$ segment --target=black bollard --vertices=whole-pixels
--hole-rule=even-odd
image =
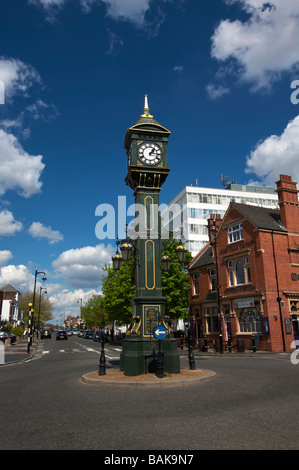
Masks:
[[[158,340],[158,346],[159,344],[157,363],[157,368],[156,377],[159,378],[164,378],[164,361],[162,349],[162,341],[160,340]]]

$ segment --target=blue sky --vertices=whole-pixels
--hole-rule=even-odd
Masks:
[[[54,306],[56,319],[63,313],[79,314],[78,298],[86,301],[92,294],[101,292],[102,265],[109,262],[115,250],[114,240],[99,240],[95,234],[97,206],[105,203],[114,206],[117,217],[118,196],[126,196],[128,206],[133,203],[133,192],[125,185],[126,155],[123,146],[126,129],[135,123],[143,111],[144,94],[148,94],[151,115],[171,131],[168,149],[170,174],[161,192],[161,202],[167,203],[185,186],[198,182],[199,186],[222,187],[221,174],[236,177],[237,181],[273,186],[281,173],[299,178],[299,80],[299,5],[297,0],[140,0],[1,0],[0,24],[0,284],[10,283],[22,291],[33,288],[35,269],[46,272],[48,295]]]

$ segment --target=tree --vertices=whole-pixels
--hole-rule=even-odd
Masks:
[[[104,298],[103,306],[108,318],[110,322],[117,321],[125,324],[129,323],[132,316],[132,309],[131,300],[135,294],[135,279],[134,260],[134,256],[132,255],[129,262],[123,262],[119,270],[115,271],[113,267],[107,265],[103,268],[106,274],[103,280],[102,290]]]
[[[39,301],[40,303],[40,327],[47,321],[53,318],[53,305],[46,296],[43,292],[40,299],[40,293],[36,291],[35,300],[34,322],[36,326],[37,325],[39,309]],[[23,320],[28,327],[29,309],[28,304],[33,302],[33,291],[26,291],[20,296],[19,307],[23,312]]]
[[[161,276],[162,291],[163,295],[167,300],[166,309],[166,314],[172,319],[182,318],[184,312],[188,307],[188,300],[190,285],[190,277],[188,271],[188,265],[192,258],[191,252],[187,252],[186,255],[185,268],[182,268],[177,258],[175,250],[180,244],[180,242],[169,238],[168,242],[165,239],[165,250],[171,261],[170,266],[170,270],[167,272],[162,269]]]
[[[103,302],[103,297],[95,294],[86,302],[82,308],[82,318],[87,327],[90,328],[93,326],[101,327],[102,315],[104,313]],[[107,318],[104,319],[107,320]]]

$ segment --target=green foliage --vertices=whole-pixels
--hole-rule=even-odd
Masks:
[[[12,329],[11,333],[18,337],[19,336],[21,337],[22,336],[24,331],[23,328],[19,327],[16,327]]]
[[[85,324],[89,328],[96,326],[101,327],[102,315],[104,312],[103,304],[103,300],[102,296],[98,295],[93,295],[84,305],[81,310],[81,314]],[[105,318],[105,322],[108,320]]]
[[[10,323],[6,321],[2,321],[1,323],[1,327],[2,331],[11,333],[12,329],[13,329],[13,325]]]
[[[38,289],[36,292],[35,299],[34,324],[37,325],[39,310],[40,312],[40,325],[41,327],[44,323],[53,318],[53,307],[51,303],[47,297],[42,293],[41,298],[40,297]],[[28,304],[33,302],[33,291],[26,291],[20,296],[19,307],[23,312],[23,320],[28,327],[29,309]]]
[[[132,307],[131,302],[135,293],[135,284],[134,257],[132,256],[129,263],[123,262],[119,271],[115,271],[113,267],[109,266],[105,266],[104,270],[106,274],[103,280],[103,306],[108,319],[111,322],[115,320],[125,323],[129,323],[132,315]],[[171,259],[171,266],[169,272],[164,272],[161,267],[161,279],[163,296],[167,298],[166,313],[171,319],[183,318],[184,309],[188,309],[188,296],[190,285],[189,281],[188,264],[192,257],[191,253],[187,252],[185,265],[186,269],[183,269],[178,261],[175,249],[180,243],[175,240],[166,241],[166,252]]]
[[[106,315],[110,322],[116,321],[128,324],[132,316],[132,309],[131,300],[134,296],[135,292],[134,259],[133,254],[130,260],[128,263],[122,263],[119,271],[115,271],[113,267],[107,265],[103,268],[106,274],[103,280],[102,290],[104,298],[103,304]]]
[[[178,260],[175,250],[180,244],[180,242],[175,240],[170,239],[170,240],[164,242],[166,246],[166,254],[171,258],[170,269],[167,273],[162,268],[161,276],[161,280],[163,296],[167,299],[166,310],[166,314],[172,319],[184,318],[183,312],[188,308],[188,299],[190,284],[188,269],[188,264],[193,257],[189,251],[186,255],[185,268],[183,269]]]

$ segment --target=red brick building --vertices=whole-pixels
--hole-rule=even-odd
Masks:
[[[255,343],[259,350],[280,351],[289,351],[295,348],[296,340],[299,345],[299,209],[297,183],[293,182],[290,176],[280,175],[280,180],[276,183],[280,209],[276,210],[231,202],[223,219],[213,215],[208,221],[210,242],[192,261],[189,266],[191,278],[190,307],[195,329],[194,336],[200,339],[206,337],[209,342],[219,340],[219,330],[221,330],[224,348],[229,340],[234,347],[244,345],[246,349],[251,348],[252,334],[255,334]]]

